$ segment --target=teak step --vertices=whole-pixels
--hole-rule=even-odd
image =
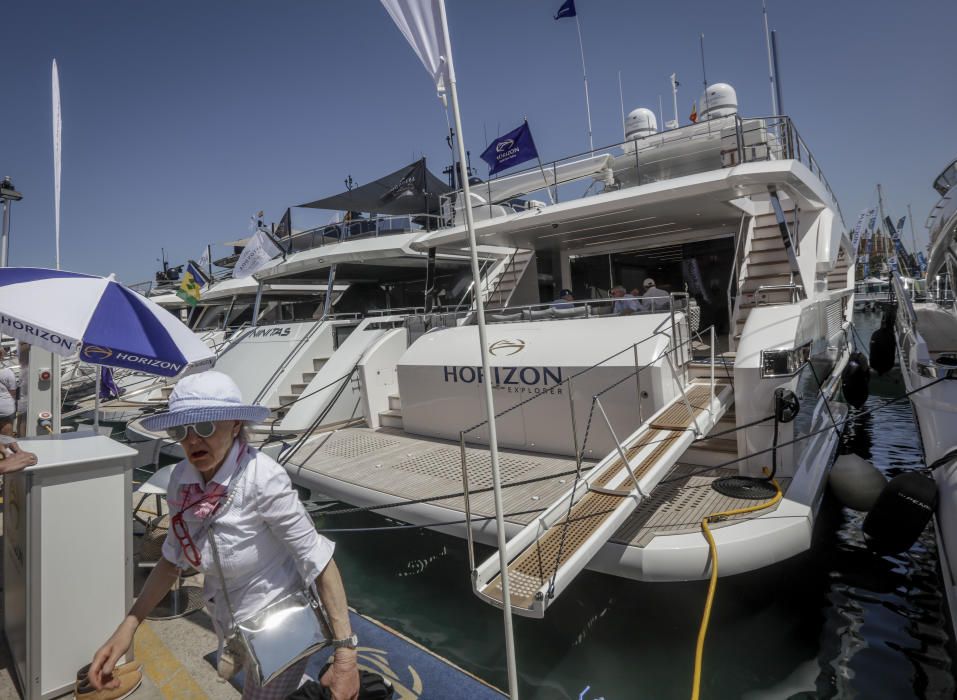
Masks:
[[[302,374],[302,381],[307,384],[310,383],[317,376],[318,372],[306,372]]]
[[[325,358],[313,358],[313,370],[318,373],[322,368],[328,359]]]
[[[401,411],[401,400],[399,395],[390,395],[388,399],[389,410]]]
[[[309,384],[291,384],[291,391],[294,395],[299,396],[304,392],[308,385]]]

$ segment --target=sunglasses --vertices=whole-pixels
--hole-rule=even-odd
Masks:
[[[208,494],[184,506],[181,510],[173,515],[170,520],[172,530],[181,547],[185,557],[192,566],[196,567],[200,566],[201,556],[190,534],[188,527],[183,518],[183,513],[202,502],[219,497],[219,494]],[[218,510],[219,505],[217,503],[216,510]]]
[[[204,421],[191,424],[176,426],[167,429],[166,432],[170,439],[180,442],[186,439],[189,429],[192,428],[195,434],[201,438],[207,438],[213,435],[217,428],[216,423],[209,421]]]

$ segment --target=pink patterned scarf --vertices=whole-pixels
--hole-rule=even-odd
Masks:
[[[215,511],[221,499],[226,493],[227,487],[212,480],[205,488],[196,483],[184,484],[179,491],[181,500],[179,504],[173,504],[184,510],[191,508],[194,516],[200,519],[206,519]]]

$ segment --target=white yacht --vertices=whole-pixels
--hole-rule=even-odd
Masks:
[[[216,368],[235,378],[245,397],[273,408],[272,419],[252,431],[255,438],[265,440],[278,436],[295,436],[311,430],[362,420],[366,414],[359,396],[357,363],[384,332],[403,325],[408,314],[423,314],[427,305],[438,309],[438,302],[461,305],[466,310],[472,294],[467,256],[459,252],[434,254],[412,249],[411,241],[434,225],[434,213],[360,215],[355,209],[376,206],[396,210],[378,203],[382,192],[363,200],[363,187],[341,195],[302,206],[351,206],[349,222],[299,232],[286,241],[288,253],[247,280],[225,280],[203,295],[204,308],[196,320],[196,331],[245,324],[231,334],[217,360]],[[491,248],[483,253],[483,265],[501,277],[510,259],[499,251]],[[139,440],[160,437],[145,431],[137,420],[126,426],[129,437]],[[310,303],[290,295],[305,293],[309,289],[324,292]],[[505,294],[510,285],[498,282],[495,292]],[[164,451],[177,455],[179,445],[169,445]],[[254,314],[257,294],[261,295],[259,315]],[[166,386],[161,401],[172,390]],[[241,299],[235,292],[244,289]]]
[[[763,510],[721,518],[712,525],[722,576],[763,568],[807,549],[839,437],[837,423],[847,414],[837,392],[849,352],[854,283],[849,240],[839,207],[813,156],[788,117],[751,119],[740,116],[731,86],[710,85],[702,123],[660,133],[650,109],[631,112],[626,142],[473,186],[471,193],[478,245],[510,253],[490,274],[508,280],[507,291],[486,296],[491,378],[481,372],[474,310],[410,316],[369,345],[356,365],[364,423],[306,436],[276,451],[295,482],[354,505],[378,507],[388,516],[490,544],[495,542],[488,449],[488,420],[480,400],[483,382],[493,381],[505,505],[512,606],[519,615],[540,616],[582,568],[650,582],[708,578],[712,560],[700,522],[710,515],[762,504]],[[461,193],[445,195],[441,227],[415,235],[410,246],[426,253],[464,254],[467,239]],[[497,555],[472,570],[476,594],[495,605],[502,602]],[[648,289],[640,300],[626,291]]]
[[[915,392],[910,398],[916,417],[926,464],[931,467],[938,486],[938,504],[935,520],[942,575],[952,618],[957,614],[957,520],[957,380],[957,309],[954,297],[954,281],[957,275],[957,161],[953,161],[933,182],[941,197],[929,216],[930,255],[926,278],[927,301],[913,301],[911,289],[899,275],[893,278],[894,293],[897,300],[895,335],[899,360],[906,389]]]

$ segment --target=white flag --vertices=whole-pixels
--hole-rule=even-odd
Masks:
[[[210,259],[210,250],[208,245],[204,250],[198,264],[201,270],[204,274],[208,274],[209,265]]]
[[[439,6],[440,0],[381,0],[383,5],[433,78],[440,96],[445,90],[449,52],[447,48],[441,23]]]
[[[259,230],[248,242],[244,248],[233,270],[233,277],[238,279],[250,276],[261,269],[273,258],[281,252],[277,247],[263,231]]]
[[[52,97],[53,131],[54,178],[55,216],[55,247],[56,269],[60,270],[60,194],[61,172],[61,123],[60,92],[58,70],[55,58],[52,64]]]

